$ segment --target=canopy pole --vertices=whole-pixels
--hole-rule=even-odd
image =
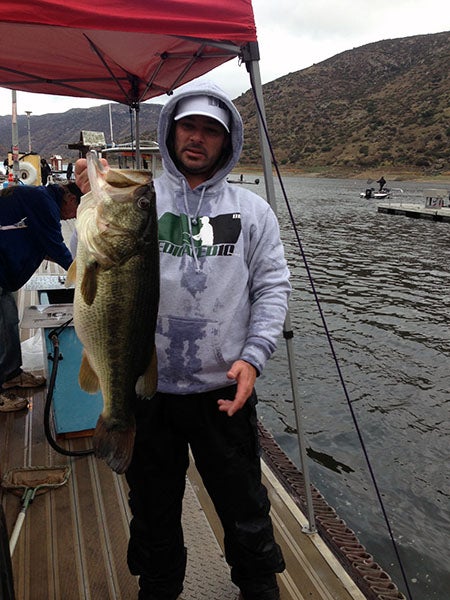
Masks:
[[[266,193],[268,202],[277,215],[277,211],[274,182],[268,138],[264,104],[259,66],[259,50],[257,42],[253,42],[246,45],[243,50],[243,56],[250,79],[257,106],[256,113],[259,133]],[[286,343],[291,387],[296,423],[299,452],[304,481],[308,518],[308,527],[303,528],[304,533],[312,533],[316,532],[315,518],[307,457],[305,438],[301,416],[302,409],[297,380],[297,373],[294,359],[295,355],[293,347],[293,332],[288,309],[283,328],[283,333]]]
[[[108,106],[109,108],[109,116],[110,132],[111,146],[112,148],[115,147],[114,136],[113,130],[112,113],[112,106],[110,102]]]
[[[136,169],[141,169],[141,160],[140,137],[140,104],[136,103],[134,106],[135,114],[135,142],[136,164]]]
[[[12,89],[12,152],[13,170],[14,180],[17,184],[19,180],[19,148],[18,135],[17,112],[17,97],[16,90]]]

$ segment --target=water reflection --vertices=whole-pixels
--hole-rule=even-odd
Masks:
[[[376,201],[359,198],[364,182],[287,177],[284,181],[304,249],[346,385],[394,532],[414,598],[422,600],[449,600],[450,572],[447,556],[450,527],[450,478],[447,467],[449,455],[450,321],[450,224],[376,213]],[[312,480],[384,568],[402,585],[380,511],[346,401],[287,212],[280,193],[277,198],[281,229],[292,277],[291,319],[295,334],[295,346]],[[260,415],[293,460],[299,463],[285,351],[282,343],[259,381]],[[402,182],[405,201],[423,202],[422,191],[431,185]],[[345,469],[329,465],[345,465]]]

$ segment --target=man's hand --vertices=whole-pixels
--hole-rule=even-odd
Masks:
[[[87,165],[87,159],[78,159],[75,164],[75,177],[76,183],[84,195],[90,191],[90,184],[88,176]],[[102,158],[100,160],[104,166],[108,166],[107,160]]]
[[[249,363],[243,360],[235,361],[227,374],[227,377],[236,381],[237,385],[236,395],[233,400],[226,400],[224,399],[218,400],[218,407],[220,411],[227,413],[230,417],[244,406],[247,400],[252,393],[257,373],[255,368]]]

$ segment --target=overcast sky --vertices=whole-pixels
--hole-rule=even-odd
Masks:
[[[291,72],[297,71],[322,61],[344,51],[377,41],[414,35],[434,33],[450,30],[450,9],[446,1],[440,0],[252,0],[261,58],[260,67],[262,82],[266,83]],[[86,108],[107,103],[107,100],[82,99],[68,97],[33,94],[17,91],[17,110],[20,115],[30,110],[35,115],[67,111],[71,108]],[[245,65],[238,68],[236,59],[209,73],[207,77],[215,81],[234,99],[250,87]],[[0,87],[0,115],[11,115],[11,91]],[[165,102],[165,97],[153,101]]]

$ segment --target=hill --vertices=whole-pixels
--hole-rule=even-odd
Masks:
[[[292,168],[344,168],[353,172],[384,167],[404,168],[432,173],[441,173],[450,171],[450,32],[382,41],[344,52],[306,69],[291,73],[263,86],[269,133],[278,163]],[[258,161],[257,129],[251,93],[247,92],[235,101],[246,126],[246,138],[242,160],[243,164]]]
[[[269,133],[277,162],[286,169],[326,172],[346,171],[354,174],[377,170],[401,169],[430,174],[450,173],[450,31],[377,42],[344,52],[306,69],[285,75],[263,86]],[[108,104],[88,109],[73,109],[63,113],[30,117],[33,150],[48,158],[53,154],[61,154],[65,160],[76,160],[78,152],[68,150],[68,144],[78,141],[81,130],[104,131],[108,143],[110,128]],[[251,90],[234,99],[245,123],[245,139],[241,165],[260,165],[256,117]],[[111,104],[115,143],[130,140],[130,115],[127,106]],[[156,125],[161,105],[141,104],[141,138],[156,139]],[[6,154],[11,147],[11,116],[1,116],[0,121],[0,153]],[[19,149],[28,149],[26,115],[18,115]]]
[[[48,160],[50,156],[54,154],[62,156],[64,161],[72,161],[78,159],[78,150],[68,150],[68,145],[79,142],[81,130],[104,132],[107,143],[111,142],[110,127],[109,104],[99,106],[86,109],[72,109],[63,113],[54,113],[30,117],[30,127],[32,143],[32,149]],[[111,103],[111,118],[115,143],[129,142],[131,138],[130,112],[128,106]],[[156,129],[161,105],[147,103],[140,105],[140,117],[141,139],[156,139]],[[11,148],[11,115],[0,116],[0,157],[5,157]],[[28,140],[27,119],[26,115],[18,115],[19,150],[25,153],[28,149]]]

